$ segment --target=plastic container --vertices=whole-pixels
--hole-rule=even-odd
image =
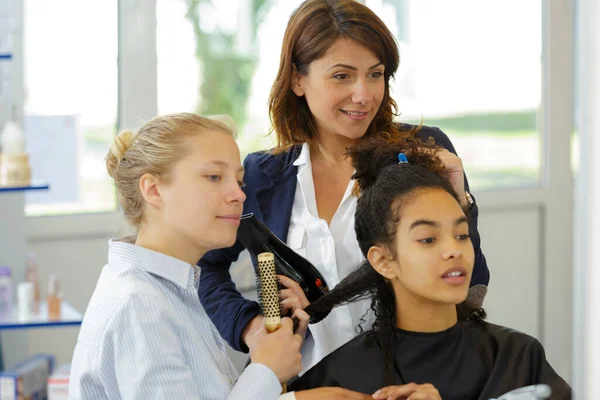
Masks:
[[[60,285],[56,275],[52,274],[49,278],[48,295],[47,299],[48,313],[48,318],[51,320],[56,320],[60,319],[61,315],[61,311],[62,293],[60,289]]]
[[[1,136],[0,135],[2,153],[7,154],[20,154],[25,153],[25,139],[23,131],[20,126],[16,121],[8,121],[5,126]]]
[[[11,268],[7,266],[0,266],[0,319],[5,320],[10,318],[12,314],[12,308],[13,304],[12,299],[12,287],[11,272]]]
[[[23,153],[13,154],[9,153],[0,154],[0,186],[27,186],[31,184],[31,171],[28,154]]]
[[[18,312],[18,320],[25,321],[31,319],[35,315],[33,310],[34,304],[34,286],[32,282],[22,282],[17,285]]]
[[[1,148],[0,159],[0,185],[5,186],[26,186],[30,184],[31,180],[31,169],[28,154],[25,153],[25,139],[23,131],[19,124],[14,120],[9,120],[6,124],[0,136],[0,144]],[[14,117],[15,111],[12,112]]]
[[[40,290],[39,267],[34,252],[30,252],[28,257],[28,261],[25,276],[25,282],[31,282],[33,286],[33,310],[34,314],[39,314],[41,297],[40,299]]]

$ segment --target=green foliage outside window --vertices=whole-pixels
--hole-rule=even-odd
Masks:
[[[186,17],[191,23],[194,31],[196,42],[196,56],[200,63],[200,76],[199,99],[195,111],[201,115],[228,114],[233,118],[240,130],[244,127],[246,120],[247,101],[250,93],[252,78],[255,72],[258,56],[256,38],[257,30],[265,16],[271,4],[271,0],[251,0],[251,27],[250,32],[253,49],[242,54],[235,47],[235,33],[225,32],[218,27],[211,31],[206,28],[209,24],[206,19],[211,17],[211,13],[206,11],[213,7],[213,0],[186,0],[188,7]],[[231,16],[236,19],[236,14]]]

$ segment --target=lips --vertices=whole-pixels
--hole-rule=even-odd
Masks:
[[[462,287],[467,281],[467,272],[465,268],[461,266],[457,266],[450,268],[444,272],[444,273],[441,277],[443,281],[447,284],[454,286],[458,286]]]
[[[217,218],[222,219],[226,219],[239,220],[241,218],[241,214],[231,214],[229,215],[217,216]]]
[[[217,216],[216,218],[223,221],[237,226],[240,224],[240,220],[241,216],[240,214],[231,214],[229,215]]]
[[[358,117],[367,115],[369,113],[365,111],[358,111],[344,110],[340,110],[344,113],[348,115],[354,116],[358,116]]]
[[[466,276],[467,272],[465,268],[461,266],[456,266],[448,269],[442,274],[442,278]]]
[[[345,116],[351,120],[356,121],[360,121],[364,120],[369,116],[369,112],[367,111],[362,111],[344,110],[340,110]]]

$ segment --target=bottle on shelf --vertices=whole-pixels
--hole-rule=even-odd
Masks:
[[[60,284],[55,274],[51,274],[49,278],[48,289],[47,304],[48,310],[48,318],[51,320],[56,320],[60,319],[61,315],[61,311],[62,293],[60,289]]]
[[[12,314],[12,293],[11,268],[7,266],[0,266],[0,319],[2,320],[9,319]]]
[[[0,186],[28,186],[31,182],[31,170],[29,162],[29,157],[25,150],[25,139],[23,131],[16,114],[16,107],[14,107],[12,117],[6,124],[0,136],[1,151],[0,158]]]
[[[39,314],[41,298],[40,297],[40,289],[39,266],[34,252],[29,252],[28,259],[25,276],[25,282],[31,282],[33,286],[33,310],[34,314]]]
[[[17,289],[18,317],[19,321],[25,321],[29,320],[36,315],[34,311],[34,286],[32,282],[25,281],[18,284]]]

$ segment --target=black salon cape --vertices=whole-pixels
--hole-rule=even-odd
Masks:
[[[525,334],[506,328],[480,321],[467,321],[458,323],[446,331],[435,333],[419,333],[396,330],[395,349],[394,384],[402,384],[414,382],[419,384],[430,383],[435,386],[444,400],[462,400],[477,399],[486,400],[498,397],[516,388],[541,383],[549,384],[552,389],[551,399],[571,399],[571,390],[568,384],[554,371],[545,358],[545,352],[539,341]],[[372,332],[365,332],[329,355],[289,386],[289,390],[298,390],[329,386],[335,386],[370,394],[384,386],[384,363],[379,343]]]

